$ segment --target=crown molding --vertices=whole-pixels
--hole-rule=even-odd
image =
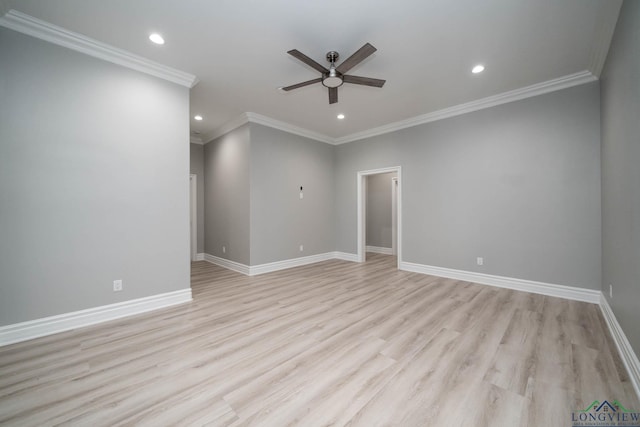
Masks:
[[[269,127],[280,130],[297,135],[314,140],[330,144],[335,144],[335,139],[326,135],[306,129],[256,113],[248,112],[246,114],[250,122],[263,125]]]
[[[205,144],[223,135],[232,131],[249,122],[262,125],[318,141],[334,145],[336,140],[328,136],[306,129],[281,121],[259,114],[250,112],[246,112],[206,135],[203,139]]]
[[[10,9],[10,7],[8,1],[9,0],[0,0],[0,18],[4,16]]]
[[[590,72],[585,70],[577,73],[499,94],[418,116],[342,137],[336,139],[334,144],[338,145],[376,136],[419,125],[452,117],[487,108],[567,88],[595,81],[598,79]]]
[[[606,2],[606,7],[602,16],[600,16],[599,23],[597,28],[595,41],[592,46],[588,69],[597,77],[601,75],[611,43],[620,12],[623,0],[610,0]]]
[[[202,140],[203,140],[205,145],[206,144],[236,129],[249,122],[249,118],[246,112],[242,114],[228,122],[211,132],[202,136]]]
[[[596,81],[597,77],[589,71],[585,70],[580,72],[488,97],[414,117],[338,138],[334,138],[256,113],[247,112],[242,114],[204,137],[205,144],[249,122],[255,123],[333,145],[338,145],[356,141],[448,118],[544,94],[587,83]]]
[[[154,76],[190,88],[198,82],[196,76],[161,64],[112,46],[106,44],[41,20],[12,9],[0,18],[0,25],[15,31],[25,34],[110,62]]]
[[[200,145],[204,145],[204,141],[201,138],[193,136],[190,136],[190,143]]]

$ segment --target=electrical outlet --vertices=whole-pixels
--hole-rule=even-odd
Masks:
[[[612,300],[613,294],[613,287],[610,283],[609,287],[609,291],[610,297]]]
[[[115,292],[119,292],[123,290],[123,284],[122,280],[114,280],[113,283],[113,291]]]
[[[226,246],[222,246],[222,252],[225,253],[226,253]]]
[[[304,249],[303,245],[300,245],[299,247],[299,251],[302,252]]]
[[[477,265],[482,266],[483,264],[483,257],[477,257]]]

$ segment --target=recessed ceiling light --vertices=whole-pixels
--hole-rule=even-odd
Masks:
[[[150,40],[154,43],[161,45],[163,45],[165,42],[163,38],[160,34],[156,33],[152,33],[149,37]]]
[[[485,68],[484,66],[479,64],[479,65],[474,66],[472,70],[472,73],[477,74],[477,73],[481,73]]]
[[[341,120],[345,118],[345,115],[343,114],[339,114],[336,116],[338,117],[336,118]]]
[[[203,119],[204,118],[200,115],[196,115],[195,117],[194,115],[194,119],[198,121],[202,121]]]

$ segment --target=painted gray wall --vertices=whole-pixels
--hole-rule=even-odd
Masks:
[[[624,1],[601,79],[602,160],[603,224],[603,251],[602,256],[603,270],[602,289],[636,354],[640,354],[640,253],[640,62],[640,1]],[[613,299],[609,298],[609,284],[613,285]]]
[[[250,146],[249,125],[246,124],[204,145],[205,235],[205,253],[233,261],[248,265],[250,260],[250,228],[250,191],[249,186]],[[222,246],[226,246],[226,254],[222,250]]]
[[[205,239],[204,222],[205,217],[204,202],[204,145],[196,144],[190,143],[190,174],[195,174],[197,178],[197,243],[197,253],[203,253],[205,245],[204,244]]]
[[[365,211],[366,215],[366,245],[387,248],[392,248],[392,178],[396,177],[397,173],[384,173],[367,176],[366,189],[366,207]]]
[[[339,146],[336,155],[336,239],[338,251],[356,253],[356,171],[402,165],[403,217],[403,261],[600,290],[601,274],[601,255],[599,87],[597,82],[551,93]],[[484,256],[484,266],[476,266],[477,256]]]
[[[251,265],[255,265],[334,251],[334,213],[333,196],[334,180],[333,175],[334,163],[333,146],[257,124],[250,123],[251,152]],[[300,200],[300,186],[303,187],[304,198]],[[299,247],[302,243],[304,251],[300,252]]]
[[[186,88],[0,27],[0,181],[0,325],[4,325],[189,288],[189,117],[189,92]],[[117,293],[111,291],[114,279],[123,279],[124,291]]]

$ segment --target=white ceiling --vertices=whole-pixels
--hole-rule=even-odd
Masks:
[[[191,115],[202,114],[203,122],[191,121],[192,131],[201,132],[204,137],[245,112],[253,112],[336,138],[489,96],[586,70],[598,74],[621,3],[607,0],[340,0],[307,1],[299,0],[173,0],[21,0],[10,3],[11,8],[158,62],[196,75],[200,81],[191,91]],[[382,89],[346,84],[339,89],[339,103],[329,106],[327,89],[317,84],[285,93],[276,88],[319,77],[319,73],[285,53],[294,47],[324,65],[326,51],[337,50],[344,60],[367,41],[379,50],[348,74],[387,79]],[[161,32],[167,43],[162,46],[153,45],[147,38],[152,31]],[[474,76],[470,69],[479,62],[487,66],[484,73]],[[336,120],[337,113],[345,113],[346,120]]]

